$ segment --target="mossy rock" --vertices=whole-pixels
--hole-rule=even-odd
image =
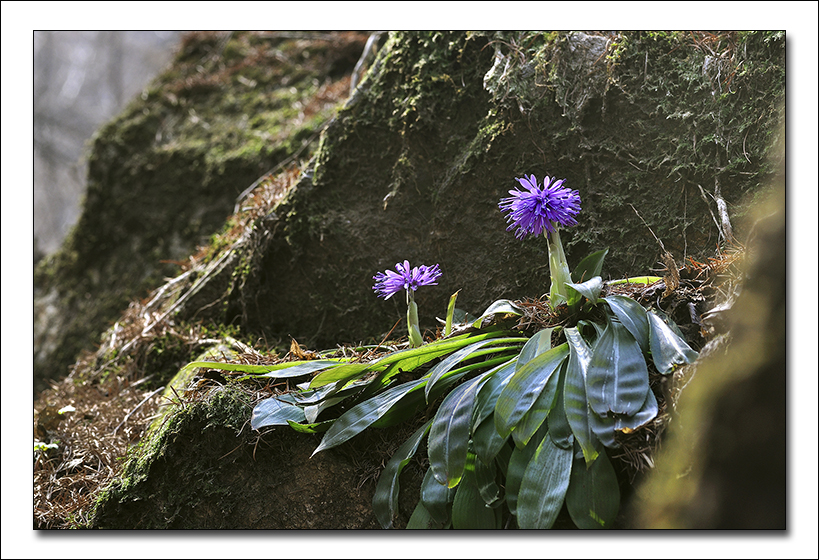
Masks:
[[[315,133],[332,114],[339,91],[344,89],[368,35],[360,32],[329,35],[256,33],[192,33],[185,35],[173,63],[116,117],[97,132],[89,145],[87,188],[81,217],[58,252],[43,260],[35,271],[35,391],[44,387],[46,378],[62,378],[81,350],[94,350],[101,334],[133,300],[144,298],[149,291],[178,273],[178,265],[219,231],[234,208],[239,194],[266,172],[301,149],[307,158],[316,144]]]
[[[235,321],[270,341],[291,336],[314,348],[379,337],[404,313],[398,297],[386,303],[372,296],[372,275],[407,259],[413,264],[439,264],[443,274],[438,286],[417,292],[422,328],[436,328],[435,316],[443,316],[449,295],[460,289],[458,306],[476,315],[497,299],[533,297],[549,291],[546,240],[518,241],[507,229],[497,203],[523,174],[556,175],[582,195],[579,225],[562,235],[571,267],[591,252],[610,247],[604,272],[609,278],[645,274],[658,265],[662,251],[655,234],[681,267],[687,256],[704,261],[723,240],[713,218],[715,193],[725,201],[733,219],[742,216],[752,195],[762,193],[771,174],[770,149],[779,142],[784,98],[784,42],[781,33],[682,34],[629,32],[620,34],[415,32],[390,34],[361,87],[323,133],[318,153],[258,234],[268,236],[264,251],[250,256],[250,272],[230,296],[224,320]],[[708,53],[719,46],[720,58]]]
[[[248,419],[252,407],[247,405],[247,394],[229,386],[215,392],[205,401],[175,406],[154,423],[137,448],[133,449],[121,477],[99,494],[91,528],[117,529],[374,529],[379,527],[372,511],[372,499],[377,478],[383,464],[409,432],[402,426],[386,430],[371,430],[340,448],[311,456],[321,437],[298,433],[287,427],[274,428],[262,436],[250,430]],[[396,527],[405,526],[414,507],[424,473],[418,464],[408,466],[401,476],[402,493]]]

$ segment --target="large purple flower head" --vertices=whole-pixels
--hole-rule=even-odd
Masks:
[[[438,264],[428,267],[423,265],[410,269],[409,262],[405,260],[403,263],[397,263],[396,266],[397,273],[390,270],[378,273],[372,278],[377,281],[373,288],[378,296],[388,299],[403,289],[415,291],[418,287],[428,285],[437,285],[437,280],[442,275]]]
[[[516,237],[521,240],[528,235],[539,235],[545,230],[549,236],[558,226],[567,227],[578,225],[574,217],[580,210],[580,197],[578,191],[563,187],[564,179],[556,180],[547,176],[544,178],[543,189],[539,188],[537,180],[533,174],[526,178],[516,178],[525,190],[521,191],[516,189],[508,191],[512,196],[501,199],[499,206],[502,211],[509,213],[507,220],[510,224],[506,231],[517,228]]]

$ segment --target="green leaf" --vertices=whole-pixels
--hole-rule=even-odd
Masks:
[[[564,343],[532,359],[517,371],[500,393],[495,408],[495,420],[496,428],[501,436],[507,437],[524,415],[533,405],[546,386],[549,379],[566,357],[568,353],[568,346]]]
[[[487,506],[494,507],[498,505],[501,498],[500,489],[496,482],[497,470],[496,462],[492,460],[486,465],[478,456],[475,460],[475,482],[481,496]]]
[[[616,474],[606,453],[602,452],[594,463],[588,467],[581,459],[573,462],[568,490],[565,499],[568,511],[574,523],[581,529],[591,529],[610,528],[619,510],[620,500],[620,492]]]
[[[418,326],[419,322],[418,320],[417,305],[409,291],[408,292],[408,305],[407,314],[408,336],[411,349],[423,346],[423,338]]]
[[[493,331],[476,336],[471,333],[447,339],[442,339],[422,346],[393,352],[370,363],[364,363],[346,364],[319,374],[311,380],[310,387],[314,388],[338,381],[348,381],[362,376],[371,371],[378,371],[392,364],[400,364],[399,367],[405,371],[411,371],[427,363],[452,352],[477,340],[501,336],[503,332]]]
[[[548,414],[547,420],[549,429],[549,435],[556,446],[567,449],[572,447],[573,438],[571,428],[566,417],[564,402],[564,392],[567,364],[561,369],[559,376],[552,376],[558,383],[558,388],[554,406]]]
[[[458,294],[460,290],[451,295],[448,305],[444,333],[444,337],[447,337],[451,334],[452,330],[453,319],[455,310],[455,305],[457,298]]]
[[[512,432],[513,439],[518,447],[525,446],[558,404],[558,399],[562,400],[562,387],[565,377],[564,373],[566,360],[561,363],[558,373],[551,375],[545,387],[533,405],[525,414]],[[566,435],[570,436],[571,432],[566,421],[563,413],[565,426],[567,431]],[[550,421],[549,426],[550,436],[554,428]],[[563,408],[561,401],[558,406],[562,412]]]
[[[281,401],[274,397],[259,402],[254,408],[251,417],[251,429],[257,430],[263,427],[277,425],[288,425],[288,419],[297,423],[306,421],[305,413],[301,407],[296,406]]]
[[[589,410],[588,420],[590,428],[597,439],[595,443],[599,442],[606,447],[619,447],[615,439],[615,431],[618,420],[612,417],[602,417],[598,415],[591,410]]]
[[[551,349],[551,338],[554,327],[543,329],[539,331],[529,339],[523,347],[519,355],[515,369],[518,370],[538,355],[542,354]]]
[[[583,282],[596,276],[600,276],[602,272],[602,267],[604,259],[609,250],[609,248],[595,252],[582,259],[571,275],[573,282]]]
[[[319,374],[312,379],[309,385],[312,388],[317,388],[331,383],[338,382],[346,383],[348,381],[363,377],[372,369],[376,369],[374,363],[355,363],[339,365]]]
[[[645,359],[635,339],[617,319],[612,318],[606,329],[596,342],[592,350],[591,357],[586,373],[586,390],[589,406],[597,414],[602,417],[621,415],[632,416],[641,409],[649,389],[648,372]]]
[[[433,388],[442,377],[460,362],[472,358],[476,351],[485,346],[498,344],[515,343],[524,342],[528,339],[521,337],[509,337],[505,338],[491,338],[474,342],[460,349],[448,356],[430,370],[426,377],[428,377],[428,382],[425,388],[427,400],[429,403],[429,396]],[[503,350],[509,350],[505,347]],[[498,351],[502,351],[499,347]]]
[[[426,397],[424,392],[419,390],[428,381],[428,377],[423,377],[419,386],[414,388],[393,407],[374,423],[372,427],[381,428],[391,426],[406,420],[426,405]],[[509,356],[499,356],[451,370],[442,377],[430,394],[430,402],[434,402],[442,395],[456,382],[465,375],[476,370],[493,368],[495,366],[503,364],[509,360]]]
[[[615,315],[636,340],[644,353],[649,352],[649,327],[645,309],[636,301],[628,297],[619,295],[615,295],[604,298]]]
[[[405,466],[415,454],[421,441],[430,429],[431,421],[428,421],[403,443],[387,463],[378,480],[373,499],[373,509],[377,520],[383,528],[388,529],[392,527],[392,520],[398,510],[399,476]]]
[[[512,514],[516,516],[517,510],[518,496],[523,478],[529,464],[541,442],[545,439],[548,439],[548,428],[544,423],[527,446],[522,448],[514,447],[511,453],[507,467],[505,492],[507,504]]]
[[[634,277],[609,281],[607,283],[608,285],[629,284],[638,284],[649,285],[661,281],[662,279],[661,277],[651,276],[643,276],[639,277]]]
[[[596,305],[602,289],[603,283],[601,276],[596,276],[582,283],[565,283],[568,288],[568,295],[567,302],[569,307],[573,307],[581,300],[580,296],[585,297],[591,304]]]
[[[648,311],[647,315],[650,328],[650,345],[652,357],[657,370],[663,374],[671,373],[676,365],[691,363],[697,359],[698,355],[685,341],[676,334],[672,330],[665,322],[652,311]]]
[[[572,467],[573,450],[557,447],[549,437],[545,437],[540,444],[525,471],[518,496],[517,515],[518,526],[522,529],[547,529],[551,528],[563,504],[569,484]]]
[[[436,522],[432,517],[429,512],[424,506],[423,502],[419,500],[409,520],[406,528],[410,530],[418,530],[439,529],[443,528],[443,524]]]
[[[455,486],[461,481],[466,461],[473,404],[477,388],[483,380],[483,376],[479,376],[459,386],[447,395],[441,404],[432,422],[428,444],[430,469],[438,481],[447,485],[451,488]]]
[[[294,431],[302,433],[309,433],[313,434],[326,432],[335,421],[335,419],[328,420],[320,422],[303,424],[288,419],[287,422]]]
[[[421,501],[431,517],[439,524],[445,525],[451,521],[451,505],[455,495],[456,490],[439,483],[432,474],[431,470],[428,469],[422,482],[420,491]]]
[[[335,360],[310,360],[306,361],[285,362],[273,365],[256,365],[201,361],[190,362],[181,370],[185,372],[195,368],[204,368],[224,371],[248,373],[255,377],[289,378],[303,376],[319,370],[341,365]]]
[[[516,449],[514,446],[507,445],[503,445],[494,458],[497,465],[501,472],[503,479],[507,477],[509,461],[510,460],[513,450]]]
[[[472,438],[474,447],[476,454],[484,463],[488,463],[494,459],[504,445],[508,438],[501,437],[496,430],[493,418],[490,415],[475,428]]]
[[[587,464],[591,464],[596,459],[598,452],[595,445],[597,441],[589,422],[590,410],[586,395],[586,371],[591,358],[591,350],[576,328],[571,327],[564,329],[569,345],[570,352],[566,370],[566,379],[564,385],[564,408],[567,420],[574,436],[581,448]]]
[[[320,444],[312,455],[314,455],[320,451],[334,447],[350,439],[368,427],[386,413],[409,392],[425,383],[426,379],[419,379],[410,381],[387,390],[376,396],[355,406],[339,417],[325,435]]]
[[[496,301],[490,305],[482,315],[472,323],[475,328],[480,328],[484,319],[494,316],[496,314],[508,314],[520,316],[524,313],[518,306],[511,301],[506,299],[502,299]]]
[[[476,397],[472,426],[479,426],[489,415],[493,413],[499,394],[508,383],[516,369],[516,361],[520,358],[516,357],[497,367],[487,373],[487,381],[481,386]]]
[[[499,512],[487,506],[475,481],[475,457],[474,453],[469,453],[466,470],[462,481],[458,486],[454,498],[452,508],[452,527],[457,530],[464,529],[499,529]]]
[[[606,328],[595,322],[590,321],[586,320],[579,320],[576,326],[583,337],[590,342],[595,341],[602,334],[605,329]],[[589,338],[588,331],[589,326],[594,332],[594,336]],[[583,333],[585,328],[585,334]]]
[[[617,418],[614,422],[613,429],[625,433],[631,433],[652,421],[657,416],[658,410],[658,404],[655,396],[653,392],[649,390],[644,403],[639,412],[632,417],[622,418]]]

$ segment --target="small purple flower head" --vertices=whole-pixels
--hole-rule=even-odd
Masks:
[[[516,178],[525,190],[510,190],[511,197],[501,199],[499,206],[502,211],[509,212],[507,220],[510,224],[507,231],[517,228],[516,237],[522,239],[528,235],[539,235],[545,230],[549,236],[558,226],[567,227],[578,225],[574,217],[580,210],[580,197],[578,192],[562,186],[566,179],[556,180],[547,176],[544,179],[543,188],[539,189],[537,179],[533,174],[526,178]]]
[[[438,264],[428,267],[424,265],[410,269],[409,262],[405,260],[403,263],[397,263],[396,266],[397,273],[390,270],[378,273],[372,278],[377,281],[373,288],[378,296],[388,299],[403,289],[415,291],[419,286],[432,285],[437,285],[437,281],[441,274]]]

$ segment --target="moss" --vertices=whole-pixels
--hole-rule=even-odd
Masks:
[[[334,103],[328,103],[324,88],[333,86],[328,72],[350,72],[356,60],[350,54],[363,48],[366,34],[340,34],[331,41],[319,40],[306,58],[302,55],[309,40],[283,40],[274,34],[234,33],[194,33],[185,35],[174,63],[119,115],[96,132],[90,147],[87,189],[81,217],[56,256],[42,261],[35,272],[36,294],[46,294],[55,288],[59,295],[60,323],[51,339],[39,346],[55,349],[35,359],[35,391],[43,387],[43,376],[60,377],[82,349],[95,347],[99,334],[128,304],[179,271],[173,262],[183,260],[199,244],[205,243],[231,213],[238,194],[276,164],[308,145],[303,155],[309,158],[312,133],[333,114]]]
[[[422,327],[433,328],[446,296],[463,287],[458,305],[476,314],[497,298],[519,298],[541,293],[549,283],[545,243],[519,242],[507,234],[496,203],[523,173],[557,174],[582,193],[583,207],[578,226],[564,237],[571,266],[594,250],[611,247],[604,272],[612,277],[647,273],[659,261],[660,247],[630,206],[634,207],[680,263],[684,257],[707,258],[719,240],[698,185],[711,194],[718,185],[733,217],[744,213],[746,194],[762,190],[768,171],[766,159],[784,95],[784,53],[781,43],[751,34],[622,33],[616,34],[542,33],[391,33],[361,89],[324,132],[314,161],[277,210],[277,235],[238,295],[234,292],[228,314],[242,316],[248,328],[272,339],[287,333],[310,345],[325,347],[384,334],[404,311],[373,299],[368,281],[372,274],[401,260],[440,263],[444,276],[439,287],[419,293]],[[704,71],[711,48],[722,54],[720,80]],[[239,302],[253,298],[256,305],[239,308]],[[496,53],[501,57],[498,71],[492,71]]]
[[[229,381],[226,386],[212,392],[206,399],[171,407],[154,424],[138,445],[131,449],[121,476],[99,494],[90,524],[94,528],[126,529],[281,528],[377,528],[370,506],[375,484],[372,474],[395,449],[394,440],[408,436],[405,427],[364,436],[344,450],[332,450],[310,458],[318,439],[286,428],[277,429],[266,438],[251,434],[246,424],[251,407],[246,394]],[[417,495],[423,473],[407,469],[401,480],[406,495]],[[401,500],[402,516],[398,523],[405,523],[414,504],[412,497]]]
[[[129,449],[122,475],[109,487],[100,492],[92,519],[92,525],[98,528],[107,528],[97,521],[106,508],[114,507],[123,500],[138,502],[150,498],[144,489],[156,462],[161,460],[178,437],[196,424],[198,432],[219,428],[227,428],[238,434],[246,422],[248,410],[241,394],[229,385],[204,402],[188,403],[176,402],[155,420],[138,445]],[[189,479],[196,482],[196,487],[170,488],[166,498],[170,503],[184,502],[184,507],[195,507],[200,502],[230,492],[215,480],[209,468],[193,460],[190,464]],[[145,520],[140,528],[166,528],[167,520],[159,519]]]

